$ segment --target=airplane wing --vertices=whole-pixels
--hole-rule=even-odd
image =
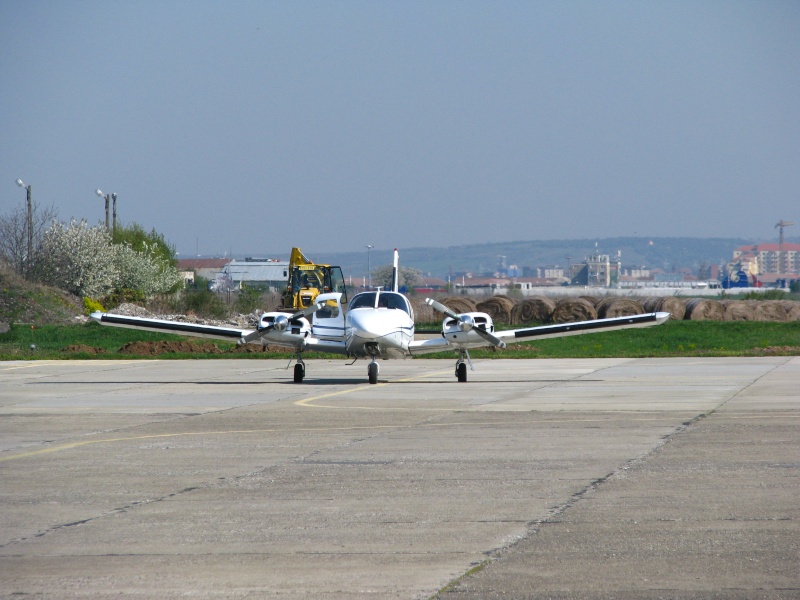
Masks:
[[[480,335],[475,331],[476,327],[470,330],[433,339],[414,341],[410,343],[409,350],[412,355],[416,355],[442,351],[450,349],[454,350],[493,346],[505,347],[506,344],[527,342],[539,339],[577,335],[632,328],[648,327],[666,322],[671,315],[667,311],[630,316],[548,325],[501,331],[495,331],[493,335],[484,332]]]
[[[103,325],[197,337],[217,339],[239,344],[251,343],[276,345],[297,350],[311,350],[339,354],[347,354],[345,341],[320,339],[311,335],[307,322],[303,319],[299,327],[288,325],[293,316],[285,314],[284,321],[288,324],[283,327],[275,326],[276,320],[272,326],[258,329],[242,329],[233,327],[215,326],[140,317],[133,317],[97,312],[90,315],[92,319]],[[305,312],[310,313],[312,309],[306,308]],[[302,314],[298,312],[295,316]]]
[[[495,336],[507,343],[518,343],[538,339],[576,335],[605,331],[654,326],[666,322],[670,317],[670,313],[664,312],[658,312],[637,315],[549,325],[505,331],[496,331]]]
[[[126,316],[107,313],[96,312],[89,315],[92,319],[103,325],[117,327],[175,334],[179,335],[219,339],[231,342],[238,342],[243,338],[255,332],[254,330],[229,327],[214,326],[165,320]]]

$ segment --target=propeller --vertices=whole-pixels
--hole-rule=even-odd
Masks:
[[[457,314],[446,306],[431,298],[427,298],[426,303],[436,310],[443,313],[448,317],[455,320],[460,330],[464,332],[474,331],[491,344],[502,349],[507,346],[504,342],[480,326],[476,327],[474,320],[469,314]]]
[[[241,338],[240,344],[248,343],[261,338],[265,336],[273,330],[281,332],[286,330],[292,320],[302,317],[308,317],[323,307],[325,303],[318,303],[303,309],[291,315],[280,314],[276,316],[270,325],[262,329],[257,330]]]

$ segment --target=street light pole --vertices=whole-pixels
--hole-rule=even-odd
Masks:
[[[105,202],[105,225],[107,232],[110,228],[109,217],[109,212],[110,194],[104,195],[101,189],[96,189],[96,195],[102,198],[104,198]]]
[[[117,197],[116,193],[112,193],[111,196],[112,196],[113,208],[113,219],[112,234],[116,231],[117,223],[116,203]]]
[[[25,264],[25,269],[28,274],[30,273],[33,253],[33,228],[32,205],[32,194],[31,185],[25,185],[21,179],[16,180],[17,185],[26,189],[27,209],[27,254]]]
[[[365,247],[367,248],[368,254],[368,274],[367,272],[368,280],[368,288],[372,288],[371,279],[370,253],[371,249],[374,248],[374,245],[366,245]]]

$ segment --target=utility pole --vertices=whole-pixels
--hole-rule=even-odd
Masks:
[[[32,268],[33,252],[33,228],[32,205],[32,194],[31,185],[27,185],[20,179],[16,180],[17,185],[26,189],[27,207],[27,254],[25,264],[25,270],[27,275],[29,276]]]
[[[374,247],[374,245],[366,245],[368,257],[368,271],[367,275],[368,283],[368,288],[372,288],[371,277],[370,252]]]
[[[109,217],[109,212],[110,194],[105,194],[99,189],[96,190],[96,195],[102,198],[104,198],[105,202],[105,225],[107,232],[110,228]]]
[[[794,222],[785,221],[781,219],[775,226],[775,228],[779,228],[779,263],[778,268],[781,274],[785,274],[787,271],[786,257],[783,249],[784,247],[784,228],[790,226],[794,225]]]

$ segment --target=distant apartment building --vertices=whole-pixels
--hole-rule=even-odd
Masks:
[[[610,255],[600,254],[594,254],[587,256],[583,264],[571,265],[570,274],[571,283],[577,285],[585,285],[595,287],[608,287],[612,285],[616,285],[619,280],[619,263],[610,261]]]
[[[772,243],[765,243],[738,247],[734,250],[732,265],[741,264],[744,271],[752,275],[775,275],[800,274],[800,244],[784,243],[782,247],[778,244]]]

